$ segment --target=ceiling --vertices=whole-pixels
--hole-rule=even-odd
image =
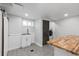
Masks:
[[[77,3],[20,3],[22,6],[16,4],[6,3],[5,4],[1,3],[0,6],[6,9],[7,13],[15,15],[20,16],[25,18],[35,19],[36,20],[41,18],[44,19],[48,19],[57,20],[70,17],[77,16],[79,15],[79,4]],[[66,13],[69,15],[66,17],[64,17],[65,12]],[[25,15],[26,12],[28,14],[27,18]]]

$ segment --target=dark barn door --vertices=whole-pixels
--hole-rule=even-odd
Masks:
[[[43,20],[43,45],[46,45],[47,43],[48,40],[49,42],[49,21],[45,20]]]

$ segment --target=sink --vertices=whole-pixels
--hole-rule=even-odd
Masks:
[[[21,35],[32,35],[29,33],[24,33]]]

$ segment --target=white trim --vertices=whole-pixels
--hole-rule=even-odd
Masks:
[[[43,47],[43,45],[38,43],[34,43],[37,45],[41,47]]]

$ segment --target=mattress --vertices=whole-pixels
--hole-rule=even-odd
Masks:
[[[49,40],[47,43],[50,45],[52,45],[56,47],[61,48],[74,54],[79,55],[79,36],[75,35],[64,35],[66,36],[62,36]]]

